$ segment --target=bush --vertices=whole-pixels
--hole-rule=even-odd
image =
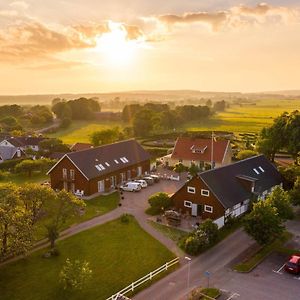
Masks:
[[[25,159],[23,157],[22,159],[18,159],[10,160],[5,161],[0,164],[0,170],[8,170],[12,169],[19,163]]]
[[[244,150],[240,151],[237,155],[237,159],[240,160],[241,160],[252,157],[257,155],[258,154],[254,151],[250,150]]]
[[[7,178],[10,174],[9,172],[3,171],[0,170],[0,180],[3,180]]]
[[[165,209],[169,209],[172,205],[172,201],[170,198],[167,193],[160,192],[151,196],[148,200],[148,201],[150,205],[153,209],[158,211],[158,213],[164,211]]]
[[[121,222],[125,224],[128,224],[130,221],[130,215],[125,213],[123,214],[122,214],[121,218]]]
[[[72,121],[70,118],[66,118],[62,119],[60,126],[60,128],[64,128],[63,129],[67,128],[71,125]]]

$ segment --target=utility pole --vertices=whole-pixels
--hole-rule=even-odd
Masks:
[[[212,130],[211,139],[211,169],[214,169],[214,143],[213,145],[214,139],[214,133]]]

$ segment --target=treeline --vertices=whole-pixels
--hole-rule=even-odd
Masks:
[[[14,104],[15,105],[8,105],[0,106],[0,121],[1,131],[4,132],[10,133],[17,130],[20,134],[25,131],[26,131],[26,127],[37,127],[49,124],[53,121],[53,116],[51,110],[46,106],[37,105],[33,106],[22,106]]]
[[[101,110],[99,102],[93,99],[79,98],[80,99],[71,100],[67,101],[62,99],[54,99],[52,102],[52,110],[56,117],[62,121],[61,127],[67,127],[71,124],[72,120],[89,120],[94,118],[94,112],[100,112]]]
[[[184,123],[191,121],[200,120],[204,120],[210,117],[212,113],[210,108],[207,106],[200,106],[189,105],[179,106],[174,109],[171,109],[168,104],[146,103],[145,105],[135,104],[126,105],[122,112],[122,120],[131,124],[132,125],[134,134],[138,136],[146,136],[154,132],[178,128]]]

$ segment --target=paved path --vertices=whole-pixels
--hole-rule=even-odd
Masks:
[[[190,265],[190,273],[189,288],[188,285],[188,262],[181,258],[183,266],[177,270],[136,295],[133,299],[136,300],[162,300],[169,299],[176,300],[187,299],[188,292],[199,285],[206,286],[207,280],[204,275],[205,271],[209,271],[211,275],[211,280],[227,267],[232,260],[254,243],[244,231],[238,230],[211,249],[203,254],[191,260]]]

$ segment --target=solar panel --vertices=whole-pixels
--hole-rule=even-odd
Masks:
[[[256,174],[260,174],[256,168],[253,168],[253,170]]]
[[[95,165],[95,166],[99,172],[100,170],[101,172],[101,167],[100,169],[99,165]]]

